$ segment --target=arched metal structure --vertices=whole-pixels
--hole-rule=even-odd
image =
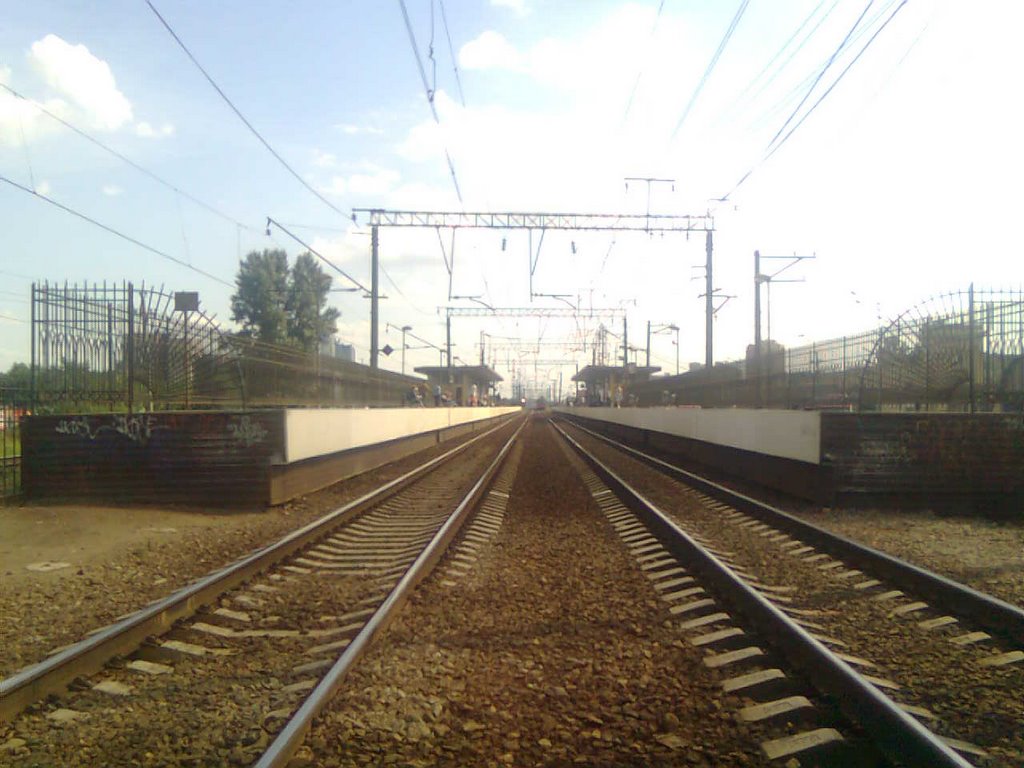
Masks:
[[[1021,410],[1024,398],[1024,292],[1017,290],[980,290],[971,286],[967,289],[943,294],[915,305],[878,330],[873,348],[861,371],[858,404],[859,410],[933,410],[968,411],[1000,409],[1010,411]]]
[[[32,401],[35,408],[58,410],[100,408],[110,410],[145,410],[205,407],[244,407],[245,395],[239,351],[213,319],[192,303],[177,301],[174,293],[127,282],[120,284],[67,285],[40,283],[32,287]]]

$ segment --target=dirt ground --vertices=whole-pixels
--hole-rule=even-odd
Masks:
[[[227,532],[236,526],[243,528],[268,515],[263,510],[228,514],[212,514],[206,510],[172,509],[151,507],[53,506],[0,506],[0,567],[6,589],[22,586],[27,582],[43,580],[54,581],[72,576],[81,568],[114,559],[126,551],[144,549],[153,544],[173,542],[205,530],[214,529]],[[64,567],[49,571],[32,571],[27,566],[39,563],[69,563]]]

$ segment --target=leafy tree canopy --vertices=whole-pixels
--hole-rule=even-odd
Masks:
[[[280,249],[250,252],[240,266],[236,279],[236,290],[231,299],[232,319],[240,324],[242,334],[270,343],[288,343],[312,352],[319,340],[334,334],[340,313],[334,307],[326,307],[331,281],[309,252],[300,255],[293,266],[289,267],[286,253]]]

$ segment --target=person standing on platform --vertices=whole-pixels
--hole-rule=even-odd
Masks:
[[[433,393],[434,397],[434,401],[435,407],[439,407],[441,404],[441,389],[440,384],[435,384]]]
[[[478,386],[475,382],[471,385],[470,398],[470,406],[474,407],[478,405]]]

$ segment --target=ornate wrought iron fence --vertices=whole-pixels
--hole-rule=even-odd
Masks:
[[[126,282],[121,284],[63,285],[44,283],[32,286],[32,367],[31,401],[40,410],[137,410],[244,405],[244,389],[237,351],[211,318],[188,299],[195,294],[175,294]]]
[[[21,453],[20,420],[29,413],[29,393],[21,389],[0,387],[0,498],[12,496],[20,492],[21,482]]]
[[[659,378],[631,388],[642,406],[672,402],[712,407],[832,408],[903,411],[928,410],[968,411],[983,410],[1024,411],[1024,290],[980,290],[972,288],[944,294],[912,307],[887,324],[868,331],[786,349],[773,342],[766,343],[759,359],[752,349],[746,360],[722,363],[710,371],[701,370],[677,376]]]

